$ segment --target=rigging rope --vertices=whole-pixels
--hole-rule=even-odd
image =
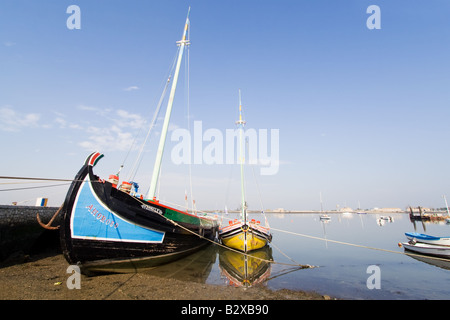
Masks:
[[[141,146],[140,151],[130,172],[129,175],[128,181],[134,180],[142,160],[142,155],[143,151],[151,132],[154,127],[161,108],[161,106],[166,95],[166,92],[172,77],[173,71],[175,67],[176,63],[176,59],[178,54],[179,49],[178,47],[176,54],[173,59],[172,63],[167,73],[167,79],[163,87],[163,91],[160,97],[157,107],[155,111],[152,119],[145,139]]]
[[[190,122],[191,124],[190,109],[190,50],[190,46],[187,46],[186,56],[185,63],[185,83],[187,87],[186,91],[187,93],[187,116],[188,132],[191,133],[191,127]],[[188,165],[189,171],[189,182],[192,205],[192,211],[196,214],[197,214],[197,210],[195,204],[195,199],[193,194],[192,177],[192,163],[191,158]],[[188,30],[188,39],[190,39],[190,27]],[[192,158],[192,151],[190,155]]]
[[[169,76],[161,96],[153,117],[151,122],[145,139],[141,146],[141,147],[140,151],[130,172],[130,176],[129,181],[134,180],[136,174],[140,164],[142,160],[142,154],[145,146],[152,130],[155,124],[157,118],[159,114],[163,100],[166,94],[167,89],[171,79],[171,76]]]
[[[265,222],[266,227],[269,227],[269,223],[267,218],[265,214],[264,208],[262,200],[262,197],[258,181],[256,178],[256,176],[254,171],[254,167],[255,166],[251,165],[253,176],[255,183],[257,187],[258,194],[260,201],[261,208],[263,216],[264,216]],[[247,147],[248,145],[248,138],[246,141]]]

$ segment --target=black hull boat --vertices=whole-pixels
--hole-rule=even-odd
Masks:
[[[155,200],[147,201],[129,194],[116,188],[111,182],[102,180],[93,173],[93,168],[97,162],[103,155],[97,152],[90,155],[76,176],[68,192],[61,212],[63,216],[60,233],[60,237],[63,254],[70,264],[79,264],[83,270],[93,272],[127,272],[168,262],[180,258],[197,250],[206,245],[215,239],[218,226],[217,218],[203,217],[187,213],[164,205]]]
[[[162,129],[150,187],[145,199],[131,191],[132,182],[123,181],[118,189],[118,175],[111,175],[107,182],[94,175],[93,168],[103,156],[100,152],[92,153],[86,160],[71,185],[61,210],[63,216],[60,237],[63,254],[69,263],[79,265],[83,271],[92,272],[127,272],[168,262],[193,252],[210,243],[215,239],[218,228],[217,218],[185,212],[162,204],[156,198],[156,187],[159,175],[164,147],[184,49],[189,45],[188,35],[189,17],[188,13],[182,39],[178,43],[178,56],[166,112]],[[163,93],[173,78],[169,77]],[[162,100],[157,109],[157,115]]]

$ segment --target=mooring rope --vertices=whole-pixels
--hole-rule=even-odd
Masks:
[[[271,241],[272,246],[288,259],[295,263],[293,264],[287,264],[276,262],[272,260],[267,260],[244,253],[242,251],[236,250],[233,249],[215,241],[213,241],[209,239],[195,233],[194,231],[187,229],[188,231],[192,233],[208,240],[209,241],[213,242],[217,245],[225,248],[229,250],[237,253],[246,255],[257,259],[276,264],[282,264],[290,266],[305,268],[312,268],[316,266],[314,266],[301,264],[296,261],[290,257],[272,242]],[[212,214],[208,212],[200,210],[196,211],[199,212],[205,215],[206,216],[211,216],[213,217],[218,215],[216,214]],[[175,207],[178,207],[183,208],[183,206],[173,203],[169,202],[165,202]],[[231,218],[227,220],[231,221]],[[181,226],[179,226],[183,228],[185,227]]]
[[[68,182],[75,181],[72,179],[63,179],[47,178],[43,178],[27,177],[23,177],[5,176],[0,176],[0,179],[17,180],[30,180],[49,181],[63,181]]]
[[[64,183],[62,184],[56,184],[41,186],[27,187],[13,188],[5,189],[1,189],[0,191],[16,191],[32,189],[36,189],[52,187],[65,186],[69,185],[71,183]]]
[[[294,263],[296,264],[285,263],[272,260],[265,259],[263,258],[257,257],[248,253],[242,252],[238,250],[228,247],[216,241],[210,239],[193,231],[168,218],[163,215],[161,216],[174,225],[186,231],[203,239],[208,241],[213,244],[231,251],[248,257],[260,260],[267,263],[283,265],[302,268],[303,269],[310,268],[314,268],[315,266],[299,264],[292,259],[289,260],[296,262]],[[146,203],[142,200],[137,198],[136,199],[143,204],[145,204]]]
[[[0,179],[11,180],[26,180],[29,182],[4,182],[0,183],[0,185],[24,184],[30,184],[41,183],[41,181],[50,181],[61,182],[65,182],[67,183],[55,184],[37,186],[23,187],[21,187],[4,189],[0,189],[0,192],[5,191],[18,191],[22,190],[35,189],[52,187],[65,186],[76,180],[70,179],[66,179],[44,178],[22,177],[4,176],[0,176]]]
[[[329,239],[315,236],[308,235],[290,231],[280,229],[272,228],[271,229],[273,230],[289,234],[308,238],[312,239],[325,241],[338,244],[345,245],[362,248],[379,251],[398,254],[410,256],[415,257],[424,257],[424,255],[397,251],[369,246],[334,240]],[[438,257],[432,256],[426,256],[426,258],[450,262],[450,260],[445,258]]]

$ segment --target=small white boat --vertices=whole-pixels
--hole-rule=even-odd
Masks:
[[[445,246],[433,245],[418,242],[412,241],[406,243],[402,243],[402,246],[407,250],[427,255],[449,258],[450,258],[450,247]]]
[[[448,246],[449,246],[450,249],[450,237],[438,237],[425,234],[417,233],[414,232],[410,233],[405,233],[406,236],[408,240],[411,240],[422,243],[435,245]]]
[[[330,216],[326,214],[322,214],[321,216],[320,214],[320,220],[331,220],[331,217]]]

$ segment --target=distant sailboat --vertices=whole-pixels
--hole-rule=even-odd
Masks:
[[[219,237],[221,241],[225,246],[245,252],[247,252],[261,248],[267,245],[271,241],[272,237],[269,226],[262,226],[260,222],[253,219],[249,221],[247,210],[247,203],[245,198],[244,181],[244,156],[243,129],[246,122],[242,118],[242,110],[241,95],[239,90],[239,119],[236,123],[239,129],[240,145],[240,160],[241,182],[241,203],[240,218],[229,222],[229,224],[225,226],[222,225],[219,229]]]
[[[189,41],[186,37],[189,24],[189,12],[181,39],[178,43],[179,51],[156,159],[151,184],[146,199],[142,196],[138,197],[130,191],[132,184],[124,181],[118,189],[118,176],[113,174],[107,182],[94,174],[93,168],[103,156],[100,152],[90,154],[70,186],[61,211],[63,215],[60,237],[63,254],[70,264],[77,264],[87,271],[105,271],[124,272],[142,267],[147,267],[167,262],[191,253],[207,244],[216,237],[218,226],[217,219],[185,212],[160,203],[156,197],[156,187],[159,176],[162,158],[183,52]]]
[[[323,213],[323,205],[322,198],[322,194],[320,191],[320,203],[321,209],[320,213],[321,211],[320,220],[323,221],[330,221],[331,219],[332,218],[328,215]]]

